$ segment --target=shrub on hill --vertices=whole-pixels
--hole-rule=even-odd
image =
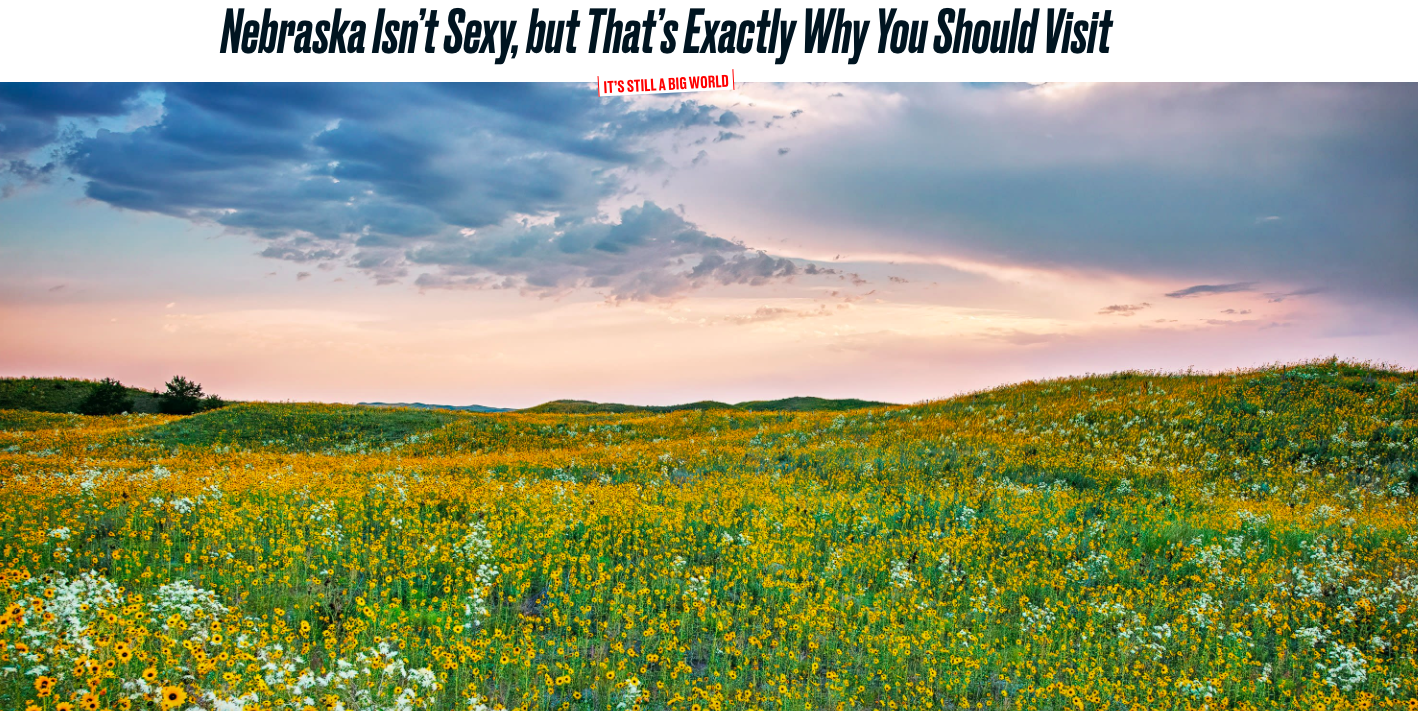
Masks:
[[[226,404],[221,398],[215,395],[204,394],[200,384],[179,375],[174,377],[165,385],[166,389],[159,397],[159,410],[165,414],[189,415],[222,407]]]
[[[79,407],[79,413],[87,415],[112,415],[133,411],[134,401],[127,389],[117,379],[105,378],[92,386]]]

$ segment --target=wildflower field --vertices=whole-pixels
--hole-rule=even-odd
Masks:
[[[685,411],[655,414],[475,414],[320,405],[242,404],[188,417],[141,415],[98,417],[0,410],[0,704],[15,711],[286,709],[292,711],[548,709],[1418,709],[1418,498],[1418,373],[1331,361],[1213,375],[1134,373],[1023,384],[937,402],[836,412]]]

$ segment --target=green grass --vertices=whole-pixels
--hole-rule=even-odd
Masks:
[[[802,412],[807,411],[840,411],[885,406],[889,403],[857,399],[830,399],[814,397],[790,397],[776,400],[749,401],[735,404],[709,400],[666,406],[645,406],[566,399],[552,401],[521,410],[526,413],[563,414],[616,414],[719,410]],[[21,410],[58,413],[77,413],[82,402],[96,381],[70,378],[0,378],[0,410]],[[152,392],[129,386],[128,391],[134,402],[133,413],[157,413],[159,398]],[[359,406],[368,410],[433,410],[441,407],[419,403],[399,404],[367,403]],[[258,430],[268,430],[260,437],[261,441],[282,438],[281,427],[292,423],[259,425]],[[342,418],[351,423],[368,419],[383,422],[386,418],[365,413]],[[449,409],[479,412],[499,412],[503,409],[466,406]],[[424,430],[396,425],[389,428],[406,436]],[[206,435],[174,435],[182,444],[191,437],[210,445]],[[363,425],[349,424],[350,432],[366,433]],[[187,427],[209,431],[205,426],[195,423]],[[383,425],[375,425],[370,432],[382,431]],[[175,422],[172,427],[187,432]],[[393,416],[396,421],[406,416]],[[163,434],[164,442],[171,436]],[[224,422],[221,427],[233,424]]]
[[[552,401],[521,410],[520,412],[529,413],[570,414],[619,413],[636,412],[648,412],[653,410],[646,407],[613,403],[600,403],[589,401],[564,399]]]
[[[0,430],[13,431],[33,431],[47,429],[69,428],[77,426],[84,421],[83,417],[66,414],[56,413],[36,412],[12,409],[0,409]]]
[[[633,413],[659,413],[706,410],[738,410],[759,412],[766,411],[836,411],[888,406],[888,403],[856,399],[829,399],[813,397],[791,397],[776,400],[750,401],[734,404],[715,401],[701,401],[685,404],[665,406],[643,406],[575,400],[558,400],[549,402],[519,411],[527,413],[577,414]]]
[[[269,448],[284,451],[317,451],[337,448],[351,450],[382,447],[407,441],[412,436],[437,429],[454,420],[458,415],[444,411],[317,404],[290,404],[246,403],[199,414],[152,428],[146,432],[146,439],[159,444],[197,447],[232,446],[247,448]]]
[[[841,411],[886,406],[888,403],[851,398],[843,399],[830,399],[798,396],[775,400],[743,402],[733,406],[737,409],[752,411]]]
[[[80,405],[97,381],[71,378],[25,378],[0,378],[0,409],[61,413],[78,412]],[[128,391],[134,402],[134,412],[158,413],[158,397],[151,392],[129,386]]]

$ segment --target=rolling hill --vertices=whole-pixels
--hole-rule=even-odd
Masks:
[[[13,378],[0,378],[0,409],[61,413],[78,412],[80,405],[90,390],[98,381],[72,378],[17,377]],[[153,392],[133,387],[127,387],[128,393],[134,399],[134,413],[158,413],[158,396]]]
[[[484,413],[511,412],[515,408],[501,408],[478,405],[452,405],[428,404],[419,402],[407,403],[359,402],[359,406],[398,408],[444,410]]]
[[[776,411],[788,412],[809,411],[832,411],[891,406],[890,403],[857,399],[829,399],[813,397],[790,397],[776,400],[750,401],[734,404],[730,404],[717,401],[701,401],[685,404],[665,406],[645,406],[575,400],[556,400],[522,410],[519,412],[536,413],[586,414],[625,413],[657,413],[711,410],[739,410],[753,412]]]
[[[856,399],[829,399],[813,397],[792,397],[775,400],[751,401],[735,404],[713,401],[704,401],[668,406],[644,406],[565,399],[552,401],[522,410],[475,405],[447,405],[416,402],[409,403],[359,402],[359,407],[489,413],[517,412],[567,414],[650,413],[715,410],[770,411],[829,411],[888,406],[888,403]],[[97,381],[71,378],[27,378],[0,378],[0,410],[24,410],[40,412],[67,413],[76,412],[88,391]],[[129,386],[128,392],[134,398],[134,413],[158,413],[158,397],[156,393]]]
[[[286,403],[246,403],[196,415],[88,417],[0,410],[0,636],[18,673],[0,674],[0,696],[23,708],[84,708],[146,687],[142,709],[193,696],[227,709],[253,698],[285,710],[363,699],[359,708],[422,711],[665,709],[947,709],[1120,710],[1409,709],[1418,687],[1418,371],[1331,360],[1217,373],[1128,372],[1020,383],[913,405],[825,411],[817,401],[777,403],[800,411],[706,403],[696,412],[570,402],[592,412],[512,412],[494,416],[442,410]]]

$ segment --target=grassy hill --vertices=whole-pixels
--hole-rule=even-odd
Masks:
[[[733,405],[715,401],[705,401],[669,406],[643,406],[573,400],[558,400],[525,409],[519,412],[566,414],[651,413],[705,410],[786,411],[842,410],[886,406],[886,403],[855,399],[828,399],[812,397],[792,397],[777,400],[753,401]],[[88,391],[98,381],[64,378],[0,378],[0,409],[63,413],[76,412]],[[380,408],[426,410],[442,410],[481,413],[513,412],[518,410],[477,405],[455,406],[419,403],[360,402],[358,406]],[[128,390],[134,401],[134,413],[158,413],[158,398],[155,393],[130,386]]]
[[[787,412],[802,411],[834,411],[889,406],[888,403],[855,399],[828,399],[813,397],[792,397],[775,400],[754,401],[732,404],[715,401],[705,401],[669,406],[643,406],[575,400],[555,400],[520,411],[530,413],[590,414],[597,413],[658,413],[706,410],[779,411]]]
[[[60,413],[77,412],[80,404],[97,381],[71,378],[0,378],[0,409],[23,410]],[[153,413],[158,412],[158,398],[154,393],[129,386],[128,391],[134,402],[134,412]]]
[[[405,408],[387,408],[318,404],[243,403],[183,418],[146,430],[142,435],[147,441],[167,445],[182,445],[203,447],[228,446],[243,448],[274,448],[284,451],[312,451],[333,448],[357,449],[387,446],[439,427],[453,420],[455,416],[450,412]]]
[[[0,696],[23,708],[122,697],[141,682],[224,709],[242,697],[283,709],[358,700],[360,708],[453,711],[492,709],[942,709],[1407,710],[1418,685],[1418,371],[1330,360],[1220,373],[1123,373],[1022,383],[910,406],[796,410],[733,408],[608,412],[520,412],[496,414],[279,403],[240,405],[199,415],[84,417],[9,410],[0,417],[0,610],[10,611],[0,632],[17,673],[0,676]]]
[[[837,411],[892,406],[888,403],[851,398],[845,399],[827,399],[815,397],[804,397],[800,396],[775,400],[742,402],[732,407],[736,409],[751,411]]]
[[[361,402],[360,406],[393,408],[426,409],[460,411],[482,413],[511,412],[514,408],[501,408],[476,405],[449,405],[429,404],[417,402],[407,403]]]

